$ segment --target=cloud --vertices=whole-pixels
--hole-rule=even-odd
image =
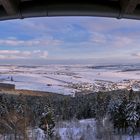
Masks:
[[[122,36],[124,35],[120,36],[114,35],[101,33],[97,32],[92,32],[94,33],[91,33],[89,40],[89,42],[97,45],[100,47],[105,47],[105,48],[107,47],[112,48],[116,48],[120,47],[121,48],[128,47],[135,44],[135,46],[138,41],[137,39],[130,38],[126,36]]]
[[[32,46],[30,47],[36,46],[40,47],[44,46],[42,47],[51,46],[57,46],[61,44],[62,42],[63,41],[52,39],[54,38],[43,38],[33,39],[27,40],[17,39],[13,37],[9,37],[11,38],[4,39],[0,39],[0,45],[3,46],[26,46],[24,47]]]
[[[96,32],[94,32],[90,34],[90,36],[89,41],[92,42],[99,44],[106,43],[107,41],[107,37],[103,34]]]
[[[135,57],[140,57],[140,52],[136,52],[134,53],[130,54]]]
[[[117,37],[112,37],[111,42],[110,40],[111,44],[111,47],[118,47],[122,48],[123,46],[123,48],[128,47],[135,45],[134,42],[136,42],[136,40],[130,38],[125,36],[115,36]]]
[[[12,49],[9,47],[13,46],[13,48],[19,50],[24,48],[30,50],[27,48],[34,49],[39,49],[31,52],[27,51],[11,52],[12,54],[5,52],[6,54],[1,53],[0,57],[3,58],[7,57],[12,58],[16,57],[23,58],[33,58],[36,56],[39,58],[46,59],[48,56],[48,52],[39,51],[45,48],[42,47],[47,47],[47,49],[50,53],[49,58],[78,58],[76,57],[83,58],[87,58],[96,56],[100,57],[102,56],[106,58],[110,55],[113,56],[125,58],[128,56],[132,58],[132,54],[136,49],[139,50],[140,39],[140,31],[139,22],[135,20],[120,20],[108,18],[84,17],[61,17],[57,18],[55,17],[53,18],[35,18],[20,20],[13,20],[0,23],[1,27],[0,36],[0,49],[4,47],[7,49]],[[140,56],[137,54],[133,54],[133,56]],[[124,54],[128,54],[126,57]]]
[[[42,46],[53,46],[69,44],[76,44],[73,46],[75,46],[82,42],[85,44],[91,43],[95,43],[100,45],[107,44],[107,45],[112,47],[117,46],[121,47],[124,45],[119,42],[122,42],[127,45],[131,40],[133,32],[138,31],[139,27],[139,23],[135,20],[125,20],[127,19],[120,20],[108,18],[86,17],[62,17],[56,18],[42,18],[24,19],[23,21],[19,20],[10,21],[9,23],[13,28],[14,26],[14,30],[17,30],[17,36],[18,38],[21,34],[25,36],[31,36],[32,38],[36,38],[41,37],[38,39],[24,40],[22,39],[18,40],[13,38],[4,40],[0,40],[0,45],[6,44],[10,46]],[[125,34],[126,35],[122,34],[126,32],[130,35],[129,36]],[[11,29],[13,33],[14,32],[12,27]],[[135,36],[134,39],[136,38]]]
[[[0,59],[47,59],[48,57],[48,52],[47,51],[35,50],[31,51],[27,51],[13,50],[0,50]]]

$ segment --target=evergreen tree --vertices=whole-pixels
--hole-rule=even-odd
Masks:
[[[126,107],[126,119],[128,123],[130,129],[130,133],[133,134],[134,134],[137,127],[137,123],[140,117],[137,111],[137,103],[135,102],[129,102]]]
[[[42,114],[40,121],[39,127],[43,130],[45,131],[43,132],[47,135],[48,139],[52,137],[54,132],[55,123],[53,111],[50,107],[46,105],[44,108],[44,112]]]
[[[113,98],[110,102],[108,108],[108,112],[110,116],[110,118],[114,125],[115,126],[113,127],[118,129],[118,131],[121,131],[119,130],[127,127],[126,117],[126,113],[125,110],[127,102],[126,99],[121,99],[119,98],[114,100]]]

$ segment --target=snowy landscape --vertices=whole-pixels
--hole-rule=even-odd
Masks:
[[[35,66],[31,66],[1,65],[0,68],[0,82],[3,83],[9,83],[14,84],[16,85],[16,89],[25,89],[50,92],[57,93],[65,95],[71,95],[75,96],[77,92],[78,93],[82,93],[82,94],[101,91],[108,91],[120,89],[128,89],[132,88],[133,90],[138,91],[140,90],[140,65],[138,64],[136,65],[108,65],[104,66],[84,65],[57,65]]]
[[[29,94],[23,95],[2,94],[6,91],[1,90],[0,99],[1,99],[0,106],[0,140],[14,140],[18,139],[20,140],[28,138],[30,140],[140,140],[139,126],[140,116],[140,98],[139,94],[140,88],[140,67],[139,63],[134,65],[105,65],[101,66],[87,65],[54,65],[36,66],[14,65],[0,65],[0,83],[14,84],[16,89],[39,91],[45,91],[45,93],[49,92],[48,96],[30,96]],[[132,88],[133,94],[130,92]],[[52,136],[50,132],[52,132]],[[70,95],[72,96],[65,96]]]

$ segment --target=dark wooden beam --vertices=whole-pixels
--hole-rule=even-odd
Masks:
[[[3,6],[8,15],[13,15],[17,13],[18,12],[19,0],[0,0],[1,5]]]
[[[140,0],[120,0],[120,4],[122,9],[122,13],[128,14],[132,14],[134,11],[137,5],[139,4]]]

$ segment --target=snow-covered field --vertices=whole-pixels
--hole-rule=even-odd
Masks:
[[[125,88],[130,89],[131,87],[135,90],[139,90],[140,88],[140,65],[121,65],[103,66],[81,65],[57,65],[35,66],[25,66],[1,65],[0,68],[0,82],[3,83],[11,83],[16,85],[16,89],[26,89],[44,91],[52,92],[62,94],[68,95],[69,94],[74,94],[79,92],[82,93],[86,93],[90,92],[103,90],[105,91],[119,89],[123,89]]]

